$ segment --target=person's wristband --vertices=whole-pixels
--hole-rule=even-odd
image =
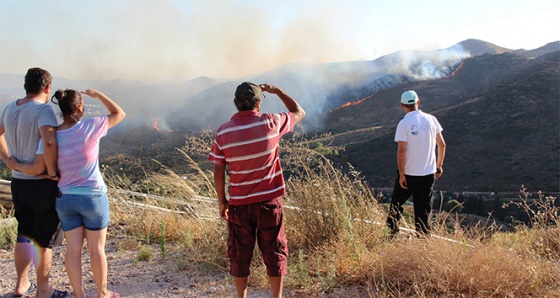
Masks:
[[[442,168],[437,168],[436,171],[437,174],[441,174],[442,172]]]
[[[55,176],[49,175],[47,173],[48,178],[50,179],[59,178],[59,174],[58,173],[54,175]]]

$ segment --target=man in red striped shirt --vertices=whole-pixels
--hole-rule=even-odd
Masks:
[[[255,242],[258,241],[271,286],[272,297],[282,297],[283,276],[287,273],[288,248],[284,225],[282,196],[286,193],[278,152],[279,141],[282,135],[292,132],[295,124],[304,118],[305,112],[297,102],[278,87],[268,84],[257,85],[249,82],[244,82],[236,88],[234,103],[238,111],[229,122],[224,123],[216,132],[213,147],[208,159],[214,163],[214,180],[220,206],[220,216],[228,222],[228,256],[230,260],[230,274],[234,276],[238,297],[246,297],[249,269]],[[259,109],[264,96],[263,92],[275,94],[280,98],[288,110],[288,113],[261,114]],[[229,202],[226,198],[226,165],[229,169]]]

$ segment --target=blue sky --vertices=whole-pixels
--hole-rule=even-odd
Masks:
[[[447,47],[469,38],[481,39],[511,49],[532,49],[560,39],[560,1],[476,0],[467,1],[355,0],[304,0],[262,1],[174,0],[0,0],[0,73],[23,74],[30,66],[44,67],[56,76],[74,79],[104,79],[180,81],[200,76],[230,78],[263,72],[287,63],[317,63],[359,60],[371,60],[398,50],[411,49],[428,50]]]

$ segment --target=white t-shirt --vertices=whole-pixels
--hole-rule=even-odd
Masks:
[[[443,130],[437,119],[432,115],[416,110],[407,113],[399,123],[395,135],[395,142],[407,142],[405,165],[404,175],[417,176],[424,176],[432,174],[436,172],[436,135]]]

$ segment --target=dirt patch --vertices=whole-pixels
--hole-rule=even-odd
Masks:
[[[118,249],[117,240],[109,240],[107,244],[107,252],[109,268],[108,277],[109,289],[120,293],[122,297],[232,297],[235,291],[230,279],[225,272],[204,273],[201,269],[194,270],[195,266],[188,264],[182,264],[182,270],[180,270],[174,253],[170,248],[165,259],[161,255],[158,245],[151,247],[152,255],[150,260],[142,261],[138,260],[139,251]],[[0,250],[0,292],[3,298],[12,297],[12,293],[16,276],[13,261],[13,251]],[[51,270],[51,283],[55,288],[68,291],[72,291],[64,266],[64,247],[58,247],[53,250],[53,264]],[[83,253],[83,278],[84,288],[88,297],[96,297],[95,284],[89,266],[89,255],[84,248]],[[250,291],[257,295],[252,297],[265,297],[269,295],[266,289],[255,289],[251,288]],[[32,281],[36,281],[34,269],[29,275]]]
[[[232,279],[227,273],[216,270],[202,270],[199,266],[182,261],[180,252],[173,247],[169,247],[164,259],[158,245],[150,246],[152,255],[148,261],[138,260],[139,250],[126,250],[118,247],[119,239],[108,239],[106,247],[109,267],[108,277],[109,289],[120,293],[122,297],[235,297],[235,290]],[[0,250],[0,294],[2,298],[12,297],[16,274],[13,262],[13,251]],[[58,247],[53,250],[53,264],[51,270],[51,284],[56,288],[61,290],[72,291],[64,266],[64,247]],[[361,288],[336,289],[329,293],[317,293],[310,290],[284,288],[284,297],[367,297]],[[89,255],[84,247],[82,259],[84,288],[88,297],[96,297],[96,291],[93,277],[89,268]],[[270,297],[270,290],[258,287],[250,287],[248,291],[248,297]],[[35,282],[35,273],[32,268],[30,279]]]

